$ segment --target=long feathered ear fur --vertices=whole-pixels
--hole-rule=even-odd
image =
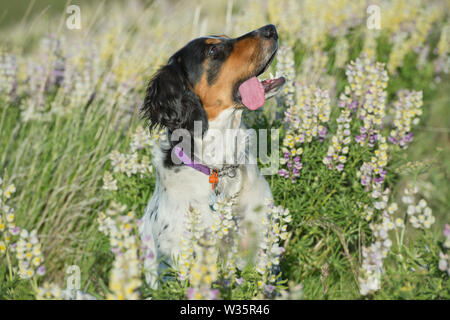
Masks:
[[[175,59],[170,59],[168,64],[164,66],[153,76],[148,85],[142,109],[145,117],[149,120],[150,130],[157,126],[161,126],[167,128],[169,132],[169,139],[171,147],[166,157],[165,165],[173,165],[170,155],[172,147],[179,142],[170,140],[170,134],[177,129],[185,129],[189,131],[193,140],[194,134],[194,121],[202,121],[202,134],[208,129],[208,122],[206,114],[201,101],[197,94],[193,92],[185,77],[181,68]]]

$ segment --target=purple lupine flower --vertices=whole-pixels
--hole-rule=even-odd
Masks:
[[[320,138],[324,138],[327,132],[327,131],[326,127],[323,126],[321,130],[319,132],[319,136]],[[322,139],[321,141],[323,141]]]
[[[376,184],[380,184],[384,181],[384,177],[375,177],[374,181],[375,181]]]
[[[12,235],[14,236],[19,234],[20,232],[20,227],[16,227],[18,226],[15,227],[10,230],[11,235]]]
[[[195,296],[195,289],[191,287],[190,286],[187,290],[186,296],[188,300],[193,300]]]
[[[110,249],[112,250],[111,251],[116,255],[121,256],[122,254],[119,248],[115,247],[114,247]]]
[[[217,300],[219,295],[219,290],[217,289],[212,289],[211,291],[210,289],[209,295],[209,299],[212,300]]]
[[[450,237],[450,225],[448,224],[446,224],[444,229],[443,231],[443,235],[446,237]]]
[[[363,176],[361,179],[361,183],[363,186],[367,186],[370,182],[370,180],[367,176]]]
[[[407,142],[411,142],[413,138],[413,133],[411,132],[409,133],[405,136],[405,138]]]
[[[266,292],[269,294],[270,294],[275,290],[275,286],[268,284],[269,285],[265,285],[264,290]]]
[[[395,138],[390,136],[386,139],[389,139],[387,140],[393,144],[397,144],[398,142],[399,141]]]
[[[302,143],[306,142],[305,141],[305,135],[303,134],[301,134],[299,138],[299,142]]]
[[[36,273],[40,276],[46,275],[45,274],[46,271],[44,266],[40,266],[36,271]]]

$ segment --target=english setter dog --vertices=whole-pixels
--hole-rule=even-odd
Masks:
[[[194,39],[170,57],[167,63],[150,80],[142,110],[150,125],[150,129],[157,127],[165,128],[168,137],[154,150],[153,163],[156,173],[156,187],[145,211],[140,231],[141,238],[148,240],[155,260],[164,257],[170,263],[179,255],[181,237],[185,230],[186,214],[192,207],[199,211],[206,226],[211,226],[211,197],[215,195],[231,196],[238,194],[234,212],[243,221],[258,228],[260,224],[259,214],[266,198],[272,198],[269,185],[257,167],[256,157],[245,152],[247,161],[227,161],[228,155],[236,153],[239,146],[223,145],[223,139],[218,139],[217,134],[234,128],[237,133],[240,128],[245,128],[241,122],[242,113],[245,108],[255,110],[263,105],[266,99],[279,92],[285,81],[283,77],[261,81],[257,78],[269,67],[278,50],[278,34],[274,25],[268,25],[236,38],[230,38],[226,36],[211,36]],[[145,263],[147,281],[152,288],[157,287],[158,263]]]

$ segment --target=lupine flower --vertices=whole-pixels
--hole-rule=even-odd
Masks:
[[[262,276],[262,280],[257,284],[261,289],[268,284],[272,284],[276,282],[276,278],[272,270],[279,265],[281,255],[284,251],[284,247],[280,246],[282,241],[286,240],[288,235],[287,228],[287,223],[291,221],[291,217],[288,209],[285,209],[280,206],[275,206],[272,200],[268,199],[267,198],[266,203],[269,209],[267,215],[262,216],[261,222],[264,227],[264,233],[263,231],[264,238],[259,248],[256,265],[256,271]]]
[[[52,283],[44,282],[42,286],[38,287],[36,291],[36,299],[39,300],[96,300],[95,297],[87,293],[77,290],[63,289],[56,284]]]
[[[181,280],[188,279],[190,286],[187,291],[187,298],[196,300],[201,299],[219,299],[218,290],[212,287],[213,283],[217,280],[219,271],[223,272],[224,277],[228,279],[233,277],[236,269],[235,262],[238,251],[237,225],[232,211],[237,199],[237,194],[228,198],[220,194],[210,205],[213,222],[211,230],[206,230],[200,212],[194,208],[189,209],[186,218],[186,232],[182,235],[181,246],[181,251],[177,261],[179,276]],[[219,259],[219,252],[223,246],[227,246],[226,255]]]
[[[26,229],[22,229],[19,236],[19,240],[18,240],[14,250],[18,261],[19,271],[19,276],[23,279],[28,279],[32,277],[37,273],[41,275],[45,274],[45,268],[41,267],[44,260],[41,253],[41,245],[38,239],[36,230],[31,231],[30,234]]]
[[[21,109],[21,117],[22,121],[28,121],[33,120],[40,119],[45,110],[45,94],[46,72],[45,68],[40,63],[32,61],[28,61],[27,65],[28,83],[27,98],[24,99],[20,107]]]
[[[9,247],[10,252],[14,252],[16,257],[18,266],[17,273],[21,279],[29,279],[36,275],[41,276],[45,274],[45,268],[43,265],[44,260],[41,251],[41,247],[36,230],[32,230],[29,234],[28,230],[17,227],[15,223],[15,218],[14,209],[8,206],[6,203],[16,191],[16,187],[12,184],[6,187],[2,183],[0,178],[0,254],[5,254]],[[15,243],[13,240],[17,235],[19,237]]]
[[[439,268],[439,270],[447,272],[448,275],[450,275],[450,258],[448,254],[444,254],[443,252],[440,252],[439,257],[440,258],[438,266]]]
[[[55,36],[48,33],[41,41],[40,46],[40,50],[41,60],[47,64],[46,68],[48,70],[46,86],[46,90],[48,90],[54,86],[60,86],[64,77],[65,59],[63,51],[64,43],[64,39]]]
[[[28,59],[27,64],[27,78],[25,92],[27,97],[23,101],[20,107],[22,111],[21,115],[22,121],[39,120],[45,120],[53,111],[47,109],[45,96],[61,86],[64,80],[65,72],[65,57],[63,51],[63,39],[51,35],[47,35],[41,40],[39,54],[39,58],[36,60]],[[90,83],[82,83],[86,86],[90,86]]]
[[[302,299],[303,295],[303,288],[302,284],[295,284],[294,282],[290,281],[288,283],[288,289],[280,291],[280,296],[275,299],[284,300],[298,300]]]
[[[42,286],[38,288],[36,296],[37,301],[38,300],[60,300],[64,299],[64,292],[59,286],[55,284],[51,284],[47,282],[45,282]]]
[[[314,86],[306,87],[299,87],[297,91],[297,104],[293,105],[286,110],[285,115],[285,120],[288,128],[287,133],[283,141],[283,145],[281,149],[283,155],[280,160],[282,167],[279,171],[279,175],[283,177],[288,178],[294,183],[299,176],[302,168],[301,157],[303,150],[302,145],[306,142],[311,142],[315,137],[323,141],[327,131],[325,126],[328,121],[331,112],[329,95],[327,91],[324,91]]]
[[[326,129],[324,126],[328,121],[331,113],[330,100],[328,92],[314,86],[303,86],[298,88],[297,93],[297,104],[289,108],[286,112],[285,119],[291,129],[295,128],[297,132],[305,137],[301,141],[311,142],[313,138],[319,137],[319,138],[323,139],[326,133]]]
[[[449,54],[450,50],[449,46],[450,38],[450,24],[448,21],[442,28],[440,38],[435,50],[438,57],[434,62],[435,65],[434,70],[437,73],[449,73],[450,71]]]
[[[236,269],[236,264],[237,254],[239,250],[239,237],[241,235],[237,217],[233,213],[234,208],[237,201],[238,194],[235,194],[229,198],[222,195],[217,196],[212,206],[213,225],[212,226],[212,235],[215,239],[216,243],[222,243],[229,247],[221,265],[225,278],[231,278],[234,276]]]
[[[372,231],[375,241],[368,246],[363,246],[362,251],[363,261],[360,270],[359,283],[361,295],[367,295],[380,289],[381,277],[384,271],[383,266],[383,261],[387,256],[392,244],[388,232],[396,228],[402,228],[403,224],[394,223],[393,217],[398,209],[397,203],[392,203],[388,205],[390,190],[386,189],[385,191],[381,192],[377,190],[373,191],[371,195],[376,201],[373,208],[365,205],[363,214],[368,221],[376,219],[380,222],[371,222],[369,226]]]
[[[140,174],[142,175],[152,171],[152,168],[149,162],[149,158],[145,156],[142,157],[141,162],[139,162],[139,157],[137,152],[130,154],[126,154],[120,153],[116,150],[110,154],[110,158],[113,168],[113,172],[117,172],[124,173],[129,177],[132,175]]]
[[[418,192],[416,191],[415,193],[408,188],[405,188],[405,195],[403,198],[403,203],[408,204],[407,209],[408,220],[414,228],[421,229],[426,228],[424,229],[429,229],[434,222],[435,222],[435,218],[432,214],[432,208],[428,207],[427,203],[425,199],[419,200],[415,205],[415,198],[414,194]]]
[[[2,189],[0,189],[0,196],[3,196],[5,199],[6,200],[10,199],[13,193],[15,193],[16,189],[14,184],[12,184]],[[1,205],[1,201],[0,203]]]
[[[360,55],[364,55],[368,58],[372,60],[376,59],[376,55],[377,39],[379,35],[379,33],[377,30],[366,28],[364,34],[364,41],[363,48]]]
[[[345,108],[341,109],[340,116],[335,120],[338,124],[337,131],[335,135],[331,139],[332,144],[328,148],[327,154],[322,161],[329,169],[335,169],[338,171],[343,171],[345,162],[347,161],[347,156],[349,152],[349,147],[351,140],[351,133],[350,129],[351,117],[351,111]]]
[[[227,279],[233,278],[236,270],[236,261],[244,259],[240,254],[238,243],[241,232],[239,224],[233,214],[233,210],[237,195],[228,198],[223,196],[218,196],[211,205],[213,220],[212,229],[206,229],[200,212],[194,208],[189,209],[186,218],[186,232],[182,235],[180,255],[175,259],[180,280],[189,280],[190,287],[187,292],[187,299],[206,299],[217,298],[217,290],[212,287],[220,272]],[[287,223],[291,221],[290,213],[281,207],[275,207],[272,202],[268,200],[269,211],[262,216],[263,232],[263,241],[258,250],[256,262],[256,269],[262,279],[257,283],[261,291],[270,290],[276,282],[276,278],[272,270],[279,264],[279,258],[284,250],[279,243],[287,238]],[[237,285],[243,284],[243,279],[236,279]]]
[[[206,235],[201,238],[195,247],[194,251],[196,256],[189,274],[190,287],[187,292],[187,298],[194,300],[206,299],[209,300],[214,300],[218,298],[218,290],[212,288],[213,282],[217,280],[218,274],[217,262],[218,256],[218,252],[215,240]]]
[[[385,166],[387,165],[387,160],[388,160],[386,139],[380,135],[378,148],[375,150],[370,162],[364,162],[357,174],[360,179],[361,185],[364,186],[367,192],[379,190],[384,181],[386,174]]]
[[[384,223],[379,225],[371,224],[371,228],[374,232],[375,240],[369,247],[363,246],[362,251],[363,261],[361,267],[359,280],[360,292],[363,296],[380,289],[380,281],[383,270],[383,260],[387,255],[392,245],[392,243],[388,236],[386,225],[386,220]]]
[[[177,261],[178,269],[179,274],[178,275],[180,280],[184,280],[188,277],[194,263],[195,255],[194,253],[199,241],[203,235],[205,227],[204,227],[202,218],[200,213],[196,208],[191,208],[186,214],[186,232],[182,234],[181,241],[181,247],[180,254]]]
[[[289,45],[284,45],[279,48],[277,56],[277,68],[276,72],[284,76],[286,80],[286,84],[284,85],[283,92],[284,93],[283,98],[287,107],[293,106],[295,102],[295,96],[296,88],[295,84],[296,78],[294,58],[293,50]]]
[[[422,92],[410,91],[406,90],[402,90],[397,93],[398,97],[398,100],[394,102],[393,106],[394,112],[394,121],[393,123],[394,127],[391,131],[388,141],[394,144],[398,144],[401,148],[406,148],[407,144],[412,141],[413,133],[412,135],[411,129],[412,125],[417,125],[422,114],[422,107],[423,103],[422,98]]]
[[[225,226],[221,228],[216,225],[213,226],[212,232],[206,231],[200,212],[194,208],[190,208],[186,216],[186,232],[182,235],[181,246],[181,252],[177,261],[179,276],[180,280],[189,279],[190,286],[187,291],[187,299],[192,300],[201,300],[199,299],[213,300],[218,299],[218,290],[212,288],[213,282],[217,280],[218,274],[218,259],[217,234],[221,235],[218,237],[224,237],[228,231],[224,232]],[[221,204],[215,204],[217,210],[221,212],[226,211],[226,202],[221,198]],[[225,220],[228,218],[221,217]],[[225,212],[226,215],[230,212]]]
[[[130,143],[130,147],[132,152],[137,152],[135,151],[143,149],[148,148],[153,148],[160,141],[166,139],[165,131],[162,129],[157,130],[156,128],[149,133],[146,129],[145,131],[142,126],[139,125],[136,129],[135,133],[132,134],[132,140]]]
[[[361,58],[357,58],[355,62],[351,62],[346,69],[346,73],[349,84],[350,92],[346,89],[345,93],[349,92],[352,102],[358,110],[358,117],[363,121],[360,131],[360,135],[356,136],[355,139],[362,147],[366,144],[373,146],[375,141],[379,139],[382,122],[385,115],[385,107],[387,92],[384,90],[387,86],[387,82],[388,78],[387,73],[384,69],[384,64],[380,63],[374,63],[368,57],[364,56]]]
[[[349,44],[345,36],[341,36],[343,37],[339,37],[336,43],[335,52],[335,62],[334,64],[336,68],[340,68],[344,67],[347,61],[348,57]]]
[[[383,266],[383,262],[392,246],[392,242],[389,238],[389,231],[396,229],[394,228],[404,229],[404,223],[402,218],[393,218],[398,209],[398,204],[394,202],[388,205],[390,191],[387,189],[382,193],[376,190],[371,193],[372,197],[378,201],[374,202],[375,209],[365,206],[364,209],[367,213],[363,213],[367,220],[374,220],[374,217],[378,217],[378,223],[373,222],[369,225],[374,237],[374,242],[369,246],[364,246],[362,250],[363,258],[359,280],[361,294],[366,295],[374,292],[380,289],[380,283],[381,276],[384,271]],[[406,188],[401,201],[408,206],[406,212],[412,225],[416,228],[429,228],[434,222],[434,218],[431,214],[431,210],[427,205],[426,200],[422,199],[415,205],[415,195],[419,191],[417,187],[412,188]],[[411,222],[411,217],[415,218]]]
[[[398,67],[402,67],[404,58],[408,52],[412,51],[422,46],[426,39],[429,31],[431,30],[431,26],[434,22],[441,14],[441,9],[436,6],[429,6],[423,10],[416,16],[412,22],[413,27],[408,30],[401,30],[392,37],[393,46],[389,57],[388,66],[388,70],[390,74],[395,74]],[[400,12],[397,8],[395,11]]]
[[[6,98],[7,101],[13,99],[16,92],[17,86],[17,77],[18,67],[15,55],[5,53],[0,51],[0,95]]]
[[[328,56],[322,49],[315,49],[311,55],[306,56],[303,60],[300,68],[301,72],[298,76],[298,81],[300,85],[304,86],[308,85],[312,85],[331,88],[335,86],[335,79],[326,73],[327,70]]]
[[[149,133],[142,128],[142,126],[138,126],[136,130],[132,135],[132,140],[130,144],[131,154],[121,153],[115,149],[110,155],[109,158],[110,158],[114,173],[124,173],[129,177],[133,175],[139,174],[142,176],[147,173],[152,172],[153,168],[150,163],[150,158],[146,155],[140,155],[139,150],[148,148],[152,148],[160,141],[166,139],[165,133],[162,129],[153,131]],[[108,176],[107,178],[109,183],[108,187],[114,188],[114,180]],[[105,174],[106,177],[109,174]]]
[[[140,278],[143,261],[145,258],[145,253],[140,250],[140,241],[136,232],[136,228],[138,224],[134,213],[130,211],[124,215],[120,215],[125,211],[126,207],[113,202],[108,210],[104,213],[100,213],[98,220],[99,224],[99,230],[109,237],[111,247],[111,251],[115,254],[115,258],[111,272],[109,282],[109,286],[110,292],[107,296],[108,299],[123,299],[132,300],[139,299],[139,292],[137,291],[141,284]]]
[[[448,249],[450,249],[450,225],[446,223],[443,233],[445,240],[443,244],[443,248],[444,252],[441,251],[439,255],[440,260],[438,264],[439,270],[446,272],[449,276],[450,274],[450,257],[448,253]]]
[[[450,249],[450,225],[448,224],[446,224],[444,229],[443,234],[445,238],[444,245],[443,243],[444,248],[449,249]]]
[[[117,186],[117,182],[109,171],[107,171],[104,173],[103,182],[103,186],[102,188],[106,190],[111,190],[113,191],[118,190]]]
[[[349,85],[345,87],[344,92],[340,95],[338,105],[341,109],[340,115],[337,119],[338,126],[336,134],[331,139],[332,143],[329,147],[326,157],[323,159],[323,163],[327,165],[329,169],[335,169],[339,171],[343,171],[349,149],[348,146],[351,141],[351,136],[350,125],[353,113],[357,113],[359,117],[363,122],[360,128],[360,135],[355,136],[355,140],[362,146],[367,145],[374,147],[376,141],[381,141],[380,150],[377,151],[381,159],[385,158],[384,152],[385,144],[380,132],[382,121],[385,115],[386,86],[388,77],[383,64],[379,63],[374,63],[368,57],[363,55],[362,58],[358,58],[347,65],[346,74]],[[374,170],[378,172],[380,165],[373,169],[371,164],[364,164],[361,171],[370,172]],[[368,185],[369,182],[365,176],[362,181],[363,185]],[[375,178],[381,181],[382,177]]]

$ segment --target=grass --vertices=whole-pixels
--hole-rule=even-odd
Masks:
[[[174,13],[163,18],[164,8],[159,11],[150,6],[141,11],[115,4],[105,10],[95,23],[95,8],[82,6],[91,27],[88,32],[74,36],[69,32],[66,36],[71,44],[65,53],[76,55],[77,45],[99,42],[99,81],[89,89],[103,93],[78,104],[66,99],[71,95],[54,86],[45,95],[45,110],[51,110],[55,103],[70,107],[69,112],[43,119],[24,121],[21,116],[26,93],[11,101],[0,95],[0,168],[18,190],[9,204],[15,208],[16,224],[24,228],[39,230],[47,271],[44,280],[62,284],[67,277],[65,270],[70,264],[81,267],[81,289],[100,298],[106,296],[114,257],[107,237],[98,231],[97,217],[113,200],[125,204],[140,217],[154,187],[154,174],[128,177],[116,174],[120,191],[110,193],[102,189],[103,172],[113,169],[108,157],[113,150],[128,152],[131,136],[138,125],[143,125],[138,108],[148,78],[170,53],[202,30],[201,19],[196,24],[179,9],[186,5],[182,3],[174,4]],[[302,174],[298,184],[274,175],[268,178],[276,202],[289,209],[293,218],[281,265],[283,279],[302,284],[304,299],[360,299],[358,277],[362,261],[361,247],[374,237],[356,204],[369,201],[356,176],[362,158],[369,156],[370,150],[350,149],[356,156],[346,164],[345,176],[327,169],[321,162],[327,151],[329,141],[304,146]],[[448,276],[437,269],[443,239],[442,232],[444,224],[449,222],[448,215],[450,151],[448,106],[450,85],[448,74],[434,74],[434,53],[421,69],[417,68],[418,54],[410,53],[405,58],[397,75],[391,75],[387,90],[390,103],[401,88],[424,91],[424,111],[420,125],[414,129],[414,141],[405,151],[396,153],[389,164],[387,184],[399,202],[404,188],[408,182],[415,182],[427,198],[437,221],[426,233],[408,227],[404,241],[394,245],[386,261],[380,290],[369,297],[375,299],[450,299]],[[32,16],[38,18],[15,25],[4,20],[5,48],[23,59],[39,59],[38,43],[47,30],[47,23],[40,23],[38,12],[33,11]],[[8,278],[7,263],[0,258],[0,299],[33,299],[31,282]],[[323,51],[330,57],[325,74],[335,79],[337,93],[341,92],[346,84],[345,71],[334,67],[334,36],[329,36]],[[186,284],[168,280],[156,293],[143,285],[142,295],[168,299],[185,297]],[[226,298],[252,298],[257,291],[253,286],[257,278],[252,271],[242,272],[250,286],[222,294]],[[363,47],[363,27],[348,30],[347,37],[351,44],[348,61],[359,56]],[[301,73],[302,63],[314,51],[297,39],[294,46],[296,72]],[[388,35],[383,34],[378,40],[377,60],[388,63],[392,48]],[[434,49],[447,16],[434,24],[426,43]],[[246,4],[235,4],[233,11],[237,18],[235,36],[249,30],[239,13]],[[259,119],[251,123],[256,127],[280,126],[282,122],[257,112]],[[329,123],[331,132],[335,132],[338,94],[332,97],[332,117]],[[222,33],[220,24],[210,17],[209,33]],[[121,85],[130,79],[133,88],[121,95]],[[101,92],[99,83],[113,77],[110,87]],[[222,2],[210,10],[226,13],[226,4]],[[57,26],[61,17],[50,14],[50,25]],[[251,20],[256,26],[268,22],[266,14],[262,18]],[[114,19],[121,16],[122,29],[116,30]],[[87,67],[81,63],[75,67],[81,70]],[[93,57],[90,51],[81,58]],[[417,164],[413,170],[408,162]]]

